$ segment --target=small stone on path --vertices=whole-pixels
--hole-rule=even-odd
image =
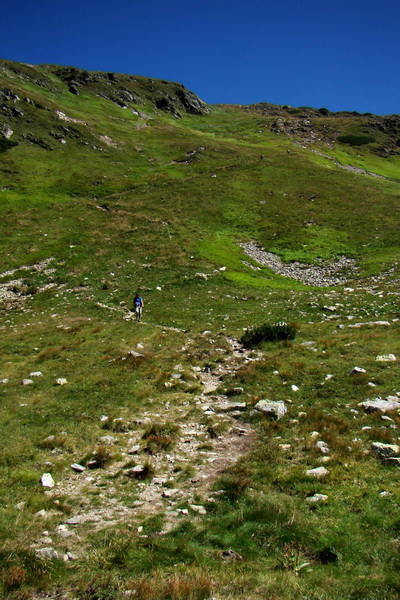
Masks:
[[[42,487],[51,488],[53,488],[55,484],[55,483],[50,473],[45,473],[41,476],[40,481]]]

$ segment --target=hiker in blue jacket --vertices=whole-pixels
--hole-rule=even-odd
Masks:
[[[136,316],[136,321],[140,321],[141,319],[143,309],[144,305],[143,299],[137,292],[136,294],[133,301],[134,309]]]

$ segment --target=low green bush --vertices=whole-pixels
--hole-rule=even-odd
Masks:
[[[242,345],[247,348],[252,348],[258,346],[263,342],[275,342],[285,340],[291,340],[295,339],[296,333],[296,328],[292,325],[281,322],[280,323],[270,324],[264,324],[247,330],[240,339]]]
[[[366,135],[359,135],[349,134],[347,135],[342,135],[338,137],[338,141],[342,143],[351,145],[352,146],[359,146],[371,143],[375,141],[374,137]]]

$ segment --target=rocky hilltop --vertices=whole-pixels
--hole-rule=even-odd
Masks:
[[[85,125],[84,121],[72,118],[68,127],[59,122],[69,120],[55,111],[56,98],[63,98],[68,106],[68,96],[75,96],[100,98],[122,109],[137,110],[145,106],[180,118],[184,114],[203,115],[209,112],[208,106],[195,94],[180,84],[138,76],[112,73],[92,72],[70,66],[44,65],[34,66],[4,60],[0,60],[0,147],[3,151],[21,141],[26,141],[38,145],[47,150],[53,149],[52,139],[78,138],[85,142],[88,136],[79,131],[79,125]],[[41,129],[41,135],[34,135],[29,129]]]

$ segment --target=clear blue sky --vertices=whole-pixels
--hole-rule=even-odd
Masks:
[[[49,63],[75,66],[90,70],[113,71],[179,81],[209,103],[231,103],[248,104],[261,101],[298,106],[326,107],[331,110],[352,110],[382,114],[400,113],[400,0],[305,0],[301,2],[290,0],[154,0],[150,2],[131,0],[65,0],[8,0],[2,8],[2,29],[0,39],[0,57],[30,64]]]

